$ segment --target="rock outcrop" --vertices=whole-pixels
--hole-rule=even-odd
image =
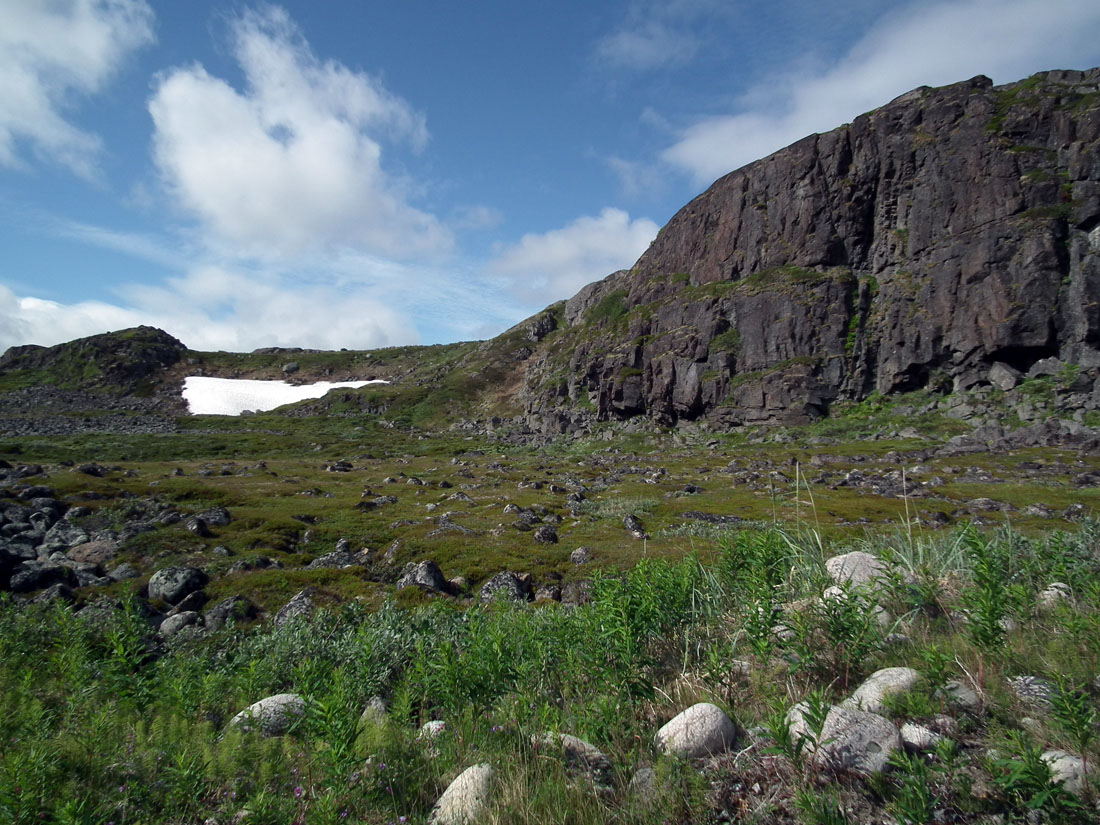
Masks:
[[[999,88],[984,76],[943,88],[919,88],[829,133],[811,136],[722,178],[673,217],[632,270],[617,272],[551,309],[560,327],[528,361],[523,398],[530,425],[545,432],[578,429],[587,420],[647,416],[661,425],[702,418],[719,428],[763,421],[801,422],[826,414],[834,402],[922,388],[943,389],[1005,381],[1054,356],[1090,383],[1097,379],[1100,356],[1100,70],[1045,72]]]

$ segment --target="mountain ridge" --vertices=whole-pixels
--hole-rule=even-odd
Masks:
[[[1044,72],[1002,87],[981,76],[940,88],[919,87],[833,131],[811,135],[722,177],[673,216],[634,266],[593,283],[488,341],[309,356],[272,347],[241,355],[190,352],[174,339],[149,357],[134,352],[144,384],[179,382],[184,368],[227,377],[281,377],[282,361],[302,360],[296,380],[385,377],[395,386],[341,395],[343,405],[373,412],[404,408],[410,420],[511,419],[526,430],[546,435],[587,430],[597,422],[640,418],[661,426],[694,423],[720,430],[756,423],[802,423],[826,416],[834,403],[921,389],[944,393],[979,386],[1010,386],[1031,370],[1071,372],[1076,393],[1100,399],[1100,69]],[[137,383],[105,353],[102,335],[52,348],[16,347],[0,358],[0,387],[22,368],[23,379],[126,394]],[[70,363],[90,353],[97,365],[89,378]]]

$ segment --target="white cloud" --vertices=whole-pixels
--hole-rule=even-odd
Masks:
[[[1000,82],[1011,82],[1035,71],[1037,66],[1049,68],[1084,68],[1100,61],[1100,5],[1074,0],[954,0],[932,4],[917,1],[880,20],[845,56],[815,78],[786,72],[747,92],[737,112],[700,121],[684,131],[679,140],[663,152],[662,159],[689,173],[701,185],[810,134],[829,130],[919,85],[944,85],[983,73]]]
[[[619,209],[605,207],[597,217],[584,216],[561,228],[538,234],[525,234],[518,243],[499,249],[488,267],[490,273],[508,279],[511,289],[526,300],[546,303],[569,297],[586,284],[619,269],[631,266],[646,249],[659,229],[654,222],[645,218],[630,219],[629,214]]]
[[[437,255],[449,251],[454,239],[435,217],[409,205],[401,181],[382,169],[382,141],[395,141],[418,151],[428,139],[424,118],[373,77],[316,57],[284,10],[266,6],[262,11],[245,13],[233,23],[234,52],[246,79],[243,92],[197,66],[175,69],[160,79],[148,107],[154,122],[154,157],[165,182],[185,210],[196,216],[213,240],[238,253],[267,259],[291,257],[346,245],[400,258]]]
[[[120,290],[121,304],[93,301],[65,304],[17,295],[0,285],[0,351],[12,345],[28,343],[51,345],[85,336],[145,324],[162,328],[193,349],[243,351],[265,346],[301,346],[325,349],[381,347],[415,341],[418,333],[405,316],[361,291],[348,291],[325,285],[296,285],[261,276],[205,266],[157,287],[136,287]]]
[[[28,144],[39,157],[63,165],[85,178],[95,178],[101,139],[71,123],[65,112],[75,97],[95,94],[103,89],[129,54],[153,41],[153,12],[143,0],[70,0],[66,2],[47,2],[43,0],[4,0],[0,28],[0,144],[0,165],[17,168],[25,165],[20,152],[22,142]]]
[[[597,59],[614,67],[637,71],[648,71],[688,61],[699,47],[698,39],[687,31],[677,30],[665,23],[654,20],[644,20],[620,29],[600,40],[595,48]]]

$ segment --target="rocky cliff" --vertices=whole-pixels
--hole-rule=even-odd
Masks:
[[[545,431],[569,429],[586,420],[646,415],[662,424],[702,418],[720,427],[767,420],[802,421],[825,414],[833,402],[927,387],[949,389],[988,381],[991,369],[1010,375],[1058,357],[1088,380],[1096,379],[1100,361],[1100,70],[1046,72],[999,88],[984,76],[943,88],[918,88],[834,131],[809,137],[722,178],[675,215],[632,269],[616,273],[547,311],[559,328],[532,335],[546,339],[528,361],[522,398],[529,420]]]

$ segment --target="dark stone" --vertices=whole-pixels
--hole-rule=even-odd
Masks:
[[[554,544],[558,543],[558,537],[557,532],[554,526],[549,524],[545,524],[538,527],[534,532],[533,537],[535,542],[541,544]]]
[[[292,622],[308,619],[316,609],[316,605],[312,596],[313,588],[307,588],[297,594],[276,613],[273,622],[277,628]]]
[[[506,571],[497,574],[487,581],[481,588],[479,592],[479,597],[482,602],[489,602],[501,599],[516,601],[528,601],[533,595],[531,589],[529,577],[525,583],[517,573]]]
[[[208,578],[204,572],[194,567],[182,566],[172,566],[156,571],[150,579],[148,586],[148,595],[151,600],[159,600],[175,605],[191,593],[202,588],[207,583]]]
[[[235,621],[248,621],[256,618],[258,614],[256,606],[247,598],[240,596],[231,596],[221,601],[216,605],[205,612],[203,616],[206,627],[211,630],[221,629],[231,618]]]
[[[9,588],[12,592],[25,593],[45,588],[55,584],[64,584],[69,587],[76,587],[80,585],[75,571],[68,567],[54,562],[23,561],[11,571]]]
[[[407,564],[403,573],[396,585],[397,589],[413,586],[434,591],[445,592],[449,590],[448,583],[439,567],[434,561],[426,560],[417,564],[411,563]]]

